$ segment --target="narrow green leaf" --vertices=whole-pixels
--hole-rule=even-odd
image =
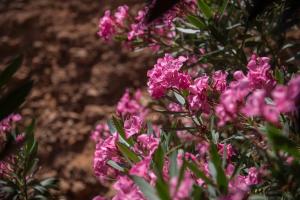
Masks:
[[[118,143],[116,144],[120,152],[125,156],[135,163],[139,162],[140,160],[138,156],[131,150],[125,145],[121,143]]]
[[[149,120],[147,123],[147,135],[152,135],[154,132],[152,124]]]
[[[176,99],[181,105],[185,105],[185,98],[176,92],[174,92],[174,95]]]
[[[226,166],[226,163],[227,159],[226,161],[227,157],[227,146],[226,141],[223,148],[222,164],[222,166],[223,170]]]
[[[191,29],[184,28],[176,27],[177,30],[183,33],[188,34],[193,34],[201,32],[199,30]]]
[[[204,1],[205,0],[197,0],[198,6],[198,7],[203,13],[207,19],[211,19],[213,15],[213,13],[211,9]]]
[[[170,193],[169,195],[169,190],[168,186],[162,178],[158,178],[156,182],[156,190],[160,199],[165,200],[171,200]]]
[[[170,167],[169,171],[170,173],[170,177],[177,177],[179,172],[178,170],[177,161],[177,150],[173,151],[170,157]]]
[[[204,23],[197,17],[192,15],[188,15],[190,16],[187,16],[188,21],[194,26],[200,29],[200,30],[204,30],[206,27],[205,23]]]
[[[268,198],[266,196],[262,195],[251,195],[250,197],[249,195],[249,200],[267,200]]]
[[[222,167],[222,161],[218,153],[216,145],[213,143],[211,143],[210,146],[210,156],[211,162],[213,166],[215,169],[215,173],[216,173],[215,177],[217,184],[219,188],[222,193],[226,193],[227,191],[228,184],[228,180],[227,179],[224,171]]]
[[[275,75],[276,81],[280,84],[284,84],[284,74],[280,69],[276,68],[275,71]]]
[[[109,128],[110,133],[113,134],[117,132],[116,127],[115,127],[113,122],[110,118],[108,121],[107,119],[107,124]]]
[[[228,4],[229,0],[223,0],[222,4],[219,10],[219,13],[221,17],[224,13]]]
[[[142,178],[137,176],[132,176],[132,178],[135,183],[139,188],[142,192],[147,200],[160,200],[160,199],[157,194],[153,187],[147,182]]]
[[[0,73],[0,87],[4,86],[16,72],[21,66],[23,58],[22,56],[17,56],[17,57],[13,59],[9,65]]]
[[[155,152],[154,157],[154,162],[158,170],[158,172],[161,176],[162,174],[163,167],[164,163],[164,152],[160,144]]]
[[[128,144],[131,146],[133,146],[133,142],[132,139],[127,139],[126,137],[125,130],[124,130],[122,121],[118,120],[118,119],[114,117],[112,118],[113,122],[114,125],[122,140],[123,140]]]
[[[200,186],[196,186],[196,184],[193,188],[192,195],[192,200],[199,200],[203,199],[202,194],[203,194],[203,190]]]
[[[125,172],[125,169],[118,164],[114,161],[113,160],[109,160],[108,162],[107,160],[107,164],[114,168],[115,169],[122,172]]]

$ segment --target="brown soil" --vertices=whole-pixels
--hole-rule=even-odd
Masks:
[[[92,158],[95,144],[90,140],[90,132],[97,122],[114,112],[114,106],[123,93],[126,87],[139,87],[145,84],[145,75],[147,66],[151,66],[147,56],[136,53],[129,53],[116,44],[109,45],[102,43],[96,34],[98,20],[103,10],[115,5],[109,4],[122,4],[122,1],[100,0],[73,0],[69,1],[49,0],[0,0],[0,59],[2,64],[18,53],[23,52],[25,56],[25,61],[21,71],[18,75],[19,79],[24,78],[31,73],[31,77],[35,80],[35,84],[27,103],[23,106],[22,113],[25,117],[34,117],[38,120],[36,134],[40,145],[39,152],[42,163],[44,175],[53,175],[60,178],[61,195],[66,199],[81,200],[90,199],[96,194],[105,192],[105,188],[99,185],[93,174],[92,167]]]

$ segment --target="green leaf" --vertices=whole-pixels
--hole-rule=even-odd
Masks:
[[[108,121],[107,119],[107,124],[109,128],[110,133],[113,134],[117,132],[116,127],[115,127],[113,122],[110,118]]]
[[[132,178],[135,183],[139,188],[142,192],[147,200],[160,200],[160,199],[157,194],[153,187],[147,182],[142,178],[137,176],[132,176]]]
[[[147,135],[152,135],[154,132],[152,124],[149,120],[147,123]]]
[[[178,170],[177,161],[177,150],[173,151],[170,157],[170,167],[169,171],[170,173],[170,177],[177,177],[179,172]]]
[[[219,13],[221,17],[224,13],[228,4],[229,0],[223,0],[223,2],[219,10]]]
[[[11,78],[21,66],[23,58],[22,56],[18,56],[14,58],[11,62],[0,74],[0,87],[4,86]]]
[[[275,75],[276,81],[280,84],[284,84],[284,74],[280,69],[276,68],[275,71]]]
[[[47,193],[47,189],[44,187],[40,185],[35,185],[37,186],[32,187],[41,194],[43,194]]]
[[[294,157],[298,159],[300,159],[300,153],[297,147],[297,144],[295,143],[285,136],[281,134],[281,130],[277,128],[270,124],[269,123],[266,127],[268,137],[275,150],[280,150],[284,151],[288,153]]]
[[[184,28],[176,27],[177,30],[183,33],[188,34],[195,34],[201,32],[199,30],[191,29]]]
[[[125,169],[118,164],[114,161],[113,160],[109,160],[108,162],[107,160],[107,164],[114,168],[115,169],[122,172],[125,172]]]
[[[202,193],[203,195],[203,189],[199,186],[194,185],[192,193],[192,199],[195,200],[199,200],[203,199]]]
[[[169,195],[169,190],[168,186],[162,178],[161,177],[157,179],[155,187],[159,197],[161,198],[159,199],[166,200],[171,200],[170,193]]]
[[[197,0],[198,6],[198,7],[203,13],[207,19],[211,19],[213,15],[213,13],[211,9],[204,1],[205,0]]]
[[[0,120],[1,120],[7,116],[12,113],[24,102],[26,97],[29,93],[33,85],[33,82],[31,81],[27,81],[21,85],[17,87],[13,90],[7,95],[3,98],[1,98],[0,103]]]
[[[185,105],[185,98],[176,92],[174,92],[174,95],[176,99],[181,105]]]
[[[138,156],[131,150],[125,145],[121,143],[118,143],[116,144],[120,152],[126,157],[135,163],[139,162],[140,160]]]
[[[133,146],[133,142],[132,139],[127,139],[126,137],[125,130],[124,130],[122,121],[117,119],[117,118],[114,117],[112,118],[113,122],[114,125],[122,140],[124,141],[131,146]]]
[[[205,174],[205,173],[200,170],[197,165],[192,162],[186,162],[187,167],[193,172],[196,177],[202,179],[206,184],[210,185],[214,185],[214,184]]]
[[[204,30],[206,27],[205,23],[204,23],[197,17],[192,15],[188,15],[190,16],[187,16],[188,21],[194,26],[200,29],[200,30]]]
[[[162,175],[162,173],[164,162],[164,152],[161,146],[161,144],[160,144],[154,154],[154,162],[157,168],[159,175]]]
[[[39,160],[38,158],[34,158],[30,160],[28,160],[27,169],[25,169],[29,175],[36,173],[38,169],[39,165],[38,166]]]
[[[40,184],[41,185],[46,188],[56,188],[58,184],[58,180],[56,178],[52,177],[48,178],[47,178],[41,181]]]
[[[228,181],[226,177],[225,173],[222,167],[222,161],[218,153],[216,145],[213,143],[211,143],[210,146],[210,157],[212,166],[210,167],[214,167],[214,169],[212,168],[210,169],[215,170],[216,175],[212,174],[214,177],[217,183],[218,187],[222,193],[227,193]],[[210,172],[214,173],[213,171]]]
[[[267,200],[268,198],[266,196],[262,195],[253,195],[249,196],[249,199],[247,200]]]

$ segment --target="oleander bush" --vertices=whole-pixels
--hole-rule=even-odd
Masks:
[[[135,51],[149,48],[158,59],[153,68],[147,72],[147,93],[142,90],[126,90],[117,106],[115,116],[111,119],[96,126],[91,138],[96,142],[93,167],[96,176],[103,185],[111,185],[115,191],[113,195],[98,196],[93,199],[136,200],[144,199],[153,200],[219,199],[226,200],[263,199],[300,199],[300,160],[299,115],[300,105],[299,44],[295,38],[288,36],[299,30],[299,1],[290,1],[204,0],[168,0],[164,1],[156,0],[144,5],[136,14],[126,5],[119,6],[115,11],[106,10],[100,21],[98,35],[106,42],[121,42],[125,48]]]

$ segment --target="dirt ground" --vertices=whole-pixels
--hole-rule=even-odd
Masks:
[[[45,176],[52,175],[60,178],[61,195],[66,199],[79,200],[91,199],[96,194],[105,192],[105,188],[99,185],[93,175],[92,166],[92,158],[95,144],[90,140],[90,132],[97,122],[103,119],[114,111],[114,106],[123,93],[126,87],[139,87],[145,84],[145,74],[148,66],[151,66],[149,56],[139,53],[129,53],[116,44],[109,45],[102,43],[96,34],[98,20],[104,9],[122,4],[124,1],[98,0],[71,0],[67,1],[53,0],[0,0],[0,62],[4,63],[13,56],[21,52],[25,55],[25,61],[21,71],[16,78],[20,79],[30,75],[36,81],[31,94],[21,111],[24,117],[35,117],[38,123],[36,133],[40,145],[39,152],[42,163],[42,170]]]

